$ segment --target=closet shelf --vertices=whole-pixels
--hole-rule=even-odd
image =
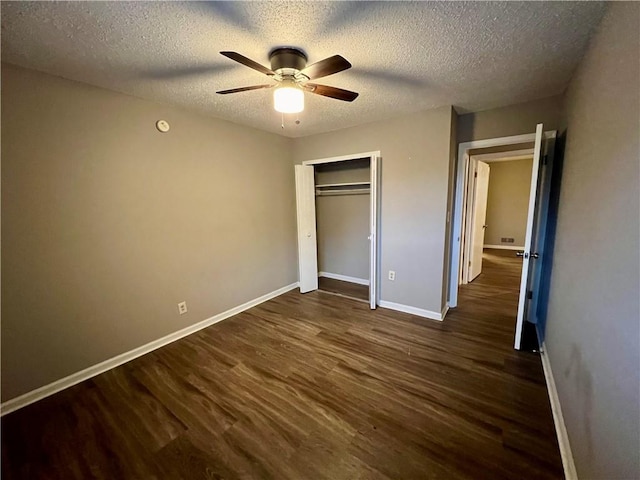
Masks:
[[[322,184],[316,185],[316,196],[352,195],[366,194],[370,194],[370,182],[350,182],[348,183],[342,183]]]

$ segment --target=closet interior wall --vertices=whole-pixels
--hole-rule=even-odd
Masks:
[[[318,271],[369,281],[369,269],[370,197],[368,185],[366,185],[370,180],[370,159],[364,159],[315,165],[317,239],[318,249]],[[346,183],[361,185],[338,187],[322,187],[326,185],[344,184]]]

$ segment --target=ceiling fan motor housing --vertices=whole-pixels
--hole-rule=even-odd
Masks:
[[[270,53],[269,58],[271,64],[271,68],[274,72],[286,75],[289,74],[296,74],[292,71],[299,71],[305,68],[307,61],[307,57],[301,50],[287,47],[288,48],[279,48],[275,49]]]

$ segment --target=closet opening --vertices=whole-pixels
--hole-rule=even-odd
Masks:
[[[370,281],[369,274],[369,248],[370,168],[370,158],[352,160],[315,165],[316,224],[318,256],[318,289],[326,292],[368,302]]]
[[[301,294],[318,289],[328,293],[347,297],[369,303],[371,308],[376,308],[378,301],[377,289],[378,279],[378,201],[379,151],[361,154],[306,161],[296,167],[296,198],[297,202],[300,287]]]

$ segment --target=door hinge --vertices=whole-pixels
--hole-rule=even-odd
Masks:
[[[474,178],[477,178],[477,172],[478,171],[474,172]]]
[[[543,165],[547,165],[548,163],[548,155],[544,155],[543,158]]]
[[[533,291],[528,291],[527,295],[527,299],[530,299],[528,300],[532,299],[533,293]]]

